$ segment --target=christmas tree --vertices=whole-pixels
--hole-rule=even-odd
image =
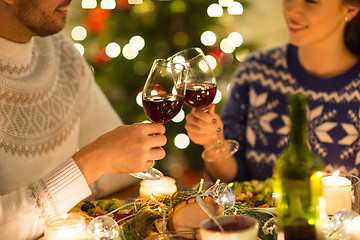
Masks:
[[[216,110],[219,114],[228,94],[227,88],[231,79],[231,75],[239,63],[255,46],[243,43],[241,33],[233,31],[232,26],[241,19],[243,10],[248,7],[248,3],[243,1],[224,0],[219,2],[211,0],[174,0],[170,1],[152,0],[83,0],[79,2],[74,2],[72,7],[76,9],[76,14],[70,21],[78,25],[68,30],[76,43],[75,44],[94,70],[95,79],[108,97],[114,107],[126,124],[141,122],[148,119],[141,106],[141,91],[151,66],[155,58],[167,58],[178,51],[191,47],[199,47],[204,51],[213,67],[217,79],[218,89]],[[165,124],[168,141],[165,147],[167,155],[162,161],[156,161],[155,167],[163,171],[165,175],[176,177],[188,178],[188,183],[192,184],[191,175],[186,173],[195,173],[193,182],[198,182],[204,168],[201,158],[202,147],[190,142],[186,136],[185,121],[183,117],[179,116],[179,122],[172,121]],[[184,104],[183,116],[192,109]],[[174,143],[175,138],[178,142]]]

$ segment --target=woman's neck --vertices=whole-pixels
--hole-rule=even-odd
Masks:
[[[314,45],[308,46],[302,46],[298,47],[298,52],[299,60],[304,69],[313,75],[323,78],[328,78],[336,76],[345,72],[355,65],[358,61],[359,57],[351,52],[348,48],[346,48],[344,43],[342,44],[332,44],[330,47],[323,44]]]

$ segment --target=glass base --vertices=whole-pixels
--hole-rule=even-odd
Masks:
[[[140,179],[149,180],[158,180],[163,178],[164,176],[164,174],[160,171],[152,167],[152,168],[147,169],[142,172],[135,173],[131,173],[129,174]]]
[[[231,156],[238,151],[239,147],[239,143],[237,141],[228,139],[220,142],[216,144],[212,147],[204,150],[202,153],[202,158],[207,162],[214,162]]]

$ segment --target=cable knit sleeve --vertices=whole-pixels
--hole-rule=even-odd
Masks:
[[[77,203],[91,194],[90,190],[83,176],[77,166],[71,158],[52,172],[30,185],[4,195],[0,195],[0,225],[1,239],[33,239],[40,236],[44,230],[44,222],[46,218],[58,214],[65,213],[73,207]]]

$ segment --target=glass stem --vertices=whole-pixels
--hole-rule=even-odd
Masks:
[[[219,147],[221,143],[220,139],[220,135],[221,129],[219,128],[217,128],[217,134],[214,138],[215,142],[215,148],[218,148]]]

